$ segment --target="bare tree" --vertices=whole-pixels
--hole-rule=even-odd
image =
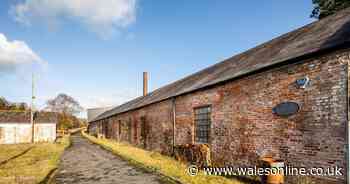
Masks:
[[[53,99],[47,101],[47,106],[45,109],[49,111],[56,112],[68,115],[74,115],[81,112],[83,109],[83,107],[78,103],[80,102],[76,101],[73,97],[67,95],[67,94],[62,93]]]
[[[0,109],[3,110],[8,110],[9,106],[10,106],[10,102],[7,101],[4,97],[0,97]]]
[[[13,103],[9,101],[5,98],[4,97],[0,97],[0,110],[12,110],[23,111],[28,110],[28,105],[26,103],[22,102],[17,103]]]
[[[18,110],[24,111],[29,109],[27,104],[22,102],[18,104],[17,107]]]

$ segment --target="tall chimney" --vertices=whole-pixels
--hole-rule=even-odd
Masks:
[[[143,72],[143,96],[146,96],[148,92],[148,73],[147,72]]]

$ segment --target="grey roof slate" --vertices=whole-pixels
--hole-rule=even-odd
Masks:
[[[295,58],[326,50],[342,45],[349,44],[350,40],[350,7],[333,15],[307,25],[278,37],[249,50],[225,60],[189,76],[151,92],[146,96],[139,97],[126,103],[116,107],[103,113],[93,120],[91,122],[103,119],[114,115],[132,110],[173,97],[181,95],[214,85],[221,82],[233,79],[276,64],[283,64]]]
[[[30,111],[0,111],[0,124],[3,123],[30,123]],[[35,123],[53,123],[57,124],[58,122],[58,118],[57,113],[51,112],[37,112],[35,118]]]

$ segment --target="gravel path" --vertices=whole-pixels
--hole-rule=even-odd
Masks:
[[[159,177],[151,173],[147,173],[130,165],[125,161],[98,146],[91,143],[79,134],[71,136],[72,146],[65,151],[61,159],[60,165],[55,176],[56,184],[131,184],[158,184],[162,183]]]

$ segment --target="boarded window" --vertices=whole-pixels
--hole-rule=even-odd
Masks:
[[[121,135],[122,131],[121,133],[122,129],[122,122],[120,119],[118,122],[119,127],[118,125],[118,135],[120,139],[121,137]]]
[[[141,117],[141,136],[144,140],[147,134],[147,130],[146,127],[147,129],[146,121],[145,117]]]
[[[134,121],[133,123],[134,137],[134,142],[137,142],[137,136],[138,132],[137,131],[137,121]]]
[[[110,139],[112,134],[111,133],[112,128],[111,127],[111,121],[109,120],[108,119],[105,123],[106,135],[105,133],[106,138]]]
[[[147,137],[149,129],[148,125],[147,124],[146,118],[145,117],[141,117],[141,138],[144,148],[147,148]]]
[[[132,122],[131,118],[129,118],[128,125],[128,140],[131,144],[132,138]]]
[[[198,143],[209,143],[210,130],[211,122],[211,109],[212,108],[209,106],[197,108],[193,111],[195,111],[195,141]]]
[[[113,123],[113,132],[112,130],[113,137],[115,140],[118,136],[117,134],[118,132],[117,133],[118,128],[118,124],[116,120],[114,120]]]

